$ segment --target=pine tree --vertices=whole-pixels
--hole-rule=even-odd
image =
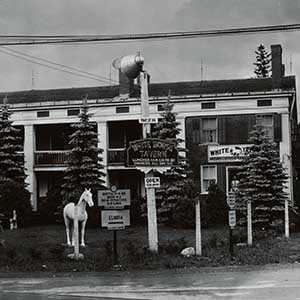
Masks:
[[[11,182],[19,184],[25,186],[25,177],[26,179],[24,164],[24,156],[22,152],[22,139],[20,134],[20,130],[11,125],[14,123],[10,120],[12,114],[9,110],[7,99],[4,99],[4,103],[0,109],[0,184],[7,182]]]
[[[285,184],[287,177],[285,170],[280,161],[279,155],[276,143],[271,142],[269,138],[266,136],[265,131],[262,125],[255,125],[254,129],[250,134],[249,142],[253,144],[250,148],[248,153],[243,160],[238,176],[239,181],[238,188],[239,202],[245,208],[247,201],[251,201],[252,207],[252,221],[254,229],[258,230],[272,227],[283,221],[284,215],[284,202],[287,198],[287,195],[284,190]]]
[[[25,182],[26,177],[24,163],[24,156],[22,152],[22,140],[20,130],[14,127],[11,118],[12,113],[9,109],[7,102],[5,98],[2,105],[0,108],[0,212],[9,214],[11,216],[13,210],[16,210],[19,220],[19,225],[22,225],[25,220],[30,217],[32,209],[30,201],[30,194],[26,187],[27,186]]]
[[[260,44],[255,52],[256,56],[256,62],[253,64],[256,66],[254,72],[256,74],[257,78],[260,78],[269,77],[270,68],[271,54],[266,51],[264,45]]]
[[[177,137],[180,132],[179,124],[176,120],[176,113],[173,112],[173,105],[170,101],[171,99],[170,94],[163,108],[163,112],[160,114],[161,118],[157,125],[153,128],[152,137],[173,142],[176,146],[179,153],[178,165],[165,172],[161,177],[161,188],[157,190],[157,204],[158,208],[157,212],[158,216],[158,221],[166,225],[185,227],[191,227],[194,223],[194,202],[197,192],[192,178],[192,174],[184,154],[187,150],[179,147],[183,140]]]
[[[90,121],[91,114],[88,113],[88,107],[85,99],[79,115],[80,122],[75,123],[70,126],[75,130],[69,137],[69,144],[71,148],[68,161],[68,166],[64,173],[64,182],[62,186],[62,193],[64,198],[69,201],[72,200],[77,201],[85,188],[91,188],[93,192],[104,188],[104,181],[102,178],[106,175],[103,172],[102,157],[100,156],[104,150],[97,147],[98,137],[97,132],[95,132],[93,125]]]

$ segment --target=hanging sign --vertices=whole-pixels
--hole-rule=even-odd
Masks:
[[[178,152],[176,148],[175,144],[169,141],[157,139],[147,138],[148,139],[139,140],[131,142],[129,147],[127,151],[127,160],[128,166],[154,166],[158,167],[171,166],[177,165],[178,159]]]
[[[160,177],[145,177],[145,188],[160,188]]]

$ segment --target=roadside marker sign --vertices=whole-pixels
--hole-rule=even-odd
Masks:
[[[236,211],[234,210],[229,210],[228,218],[229,222],[229,226],[231,227],[235,227],[236,225]]]

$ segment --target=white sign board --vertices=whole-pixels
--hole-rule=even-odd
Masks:
[[[229,192],[227,198],[227,203],[230,208],[230,209],[234,209],[235,208],[236,200],[236,194],[233,192]]]
[[[229,226],[232,227],[236,226],[236,211],[234,210],[229,210],[228,218],[229,222]]]
[[[98,204],[99,206],[103,206],[107,209],[121,209],[125,207],[123,206],[129,206],[130,204],[130,190],[128,189],[120,189],[115,191],[107,190],[102,190],[98,191]]]
[[[160,177],[145,177],[145,188],[160,188]]]
[[[125,226],[129,226],[130,224],[130,214],[129,210],[102,210],[101,213],[101,223],[102,227],[106,227],[110,230],[114,230],[125,229]]]
[[[249,151],[252,146],[251,144],[238,144],[234,145],[216,145],[208,146],[208,162],[231,162],[240,161],[247,155]]]
[[[150,123],[151,124],[158,123],[158,119],[157,118],[147,117],[143,117],[145,118],[140,118],[139,121],[139,123],[144,124]]]

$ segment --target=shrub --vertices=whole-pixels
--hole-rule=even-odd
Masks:
[[[3,212],[9,216],[12,216],[13,209],[17,211],[18,224],[19,226],[23,226],[29,223],[31,218],[32,208],[30,201],[30,192],[21,185],[11,182],[7,182],[0,185],[0,212]]]
[[[60,187],[54,187],[48,191],[47,196],[41,199],[39,206],[39,211],[41,218],[42,223],[47,224],[53,224],[57,222],[58,214],[60,214],[61,219],[62,217],[62,200],[61,191]]]
[[[187,247],[188,244],[184,237],[178,239],[177,240],[169,241],[165,244],[161,246],[163,247],[161,249],[163,253],[168,254],[180,254],[180,253],[183,249]]]
[[[131,225],[135,226],[138,225],[142,225],[146,224],[146,200],[144,197],[136,197],[131,200],[130,211],[130,217]]]
[[[224,224],[227,222],[228,208],[227,204],[226,203],[226,198],[225,194],[220,188],[217,184],[213,184],[209,186],[208,191],[206,206],[206,212],[207,224],[210,225]]]

